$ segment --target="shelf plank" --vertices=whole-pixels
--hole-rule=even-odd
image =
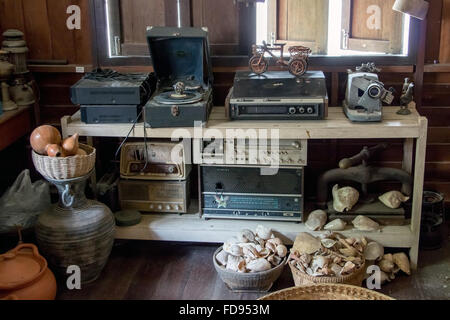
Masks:
[[[238,220],[213,219],[207,220],[199,218],[199,214],[177,215],[166,214],[164,215],[153,214],[143,215],[142,222],[138,225],[130,227],[116,227],[116,239],[141,240],[170,241],[210,243],[222,243],[242,229],[249,229],[253,230],[259,225],[263,225],[272,229],[277,235],[281,237],[286,244],[292,244],[298,234],[302,232],[308,232],[317,235],[324,232],[312,232],[307,229],[305,225],[301,223],[270,221]],[[411,247],[413,237],[409,225],[402,226],[386,226],[382,228],[380,232],[361,232],[350,228],[340,233],[348,237],[359,237],[364,236],[369,239],[378,242],[386,247],[390,247],[407,248]]]
[[[420,116],[416,109],[411,109],[412,114],[407,116],[396,115],[398,107],[384,107],[384,118],[382,122],[376,123],[355,123],[348,120],[340,107],[329,108],[329,116],[327,120],[309,121],[229,121],[225,116],[224,107],[214,107],[206,128],[218,130],[224,137],[228,130],[279,130],[279,139],[359,139],[378,138],[382,139],[391,138],[417,138],[419,134],[419,122]],[[131,124],[85,124],[81,122],[80,114],[78,111],[75,115],[62,118],[62,126],[65,135],[72,135],[78,132],[81,136],[104,137],[126,137],[132,128]],[[171,138],[177,135],[184,138],[189,137],[197,138],[198,134],[203,134],[199,129],[189,128],[147,128],[147,138]],[[144,124],[140,121],[131,132],[130,137],[137,138],[144,138]]]

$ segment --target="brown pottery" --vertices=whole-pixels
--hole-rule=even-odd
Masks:
[[[51,126],[47,125],[43,125],[35,129],[32,133],[30,137],[30,142],[32,147],[35,152],[41,155],[47,155],[47,150],[50,145],[61,145],[61,141],[62,139],[61,135],[57,129]]]
[[[56,295],[57,287],[55,277],[48,267],[47,262],[39,253],[37,247],[32,244],[20,244],[14,249],[0,256],[0,300],[54,300]]]

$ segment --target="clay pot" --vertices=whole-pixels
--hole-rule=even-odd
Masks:
[[[68,138],[63,141],[62,146],[63,152],[65,156],[72,156],[77,155],[77,153],[79,149],[79,134],[77,133],[72,136]]]
[[[52,145],[47,145],[46,150],[46,154],[50,157],[64,157],[64,155],[62,147],[56,144],[50,144]]]
[[[57,187],[59,195],[59,203],[52,206],[40,214],[35,229],[36,235],[40,250],[44,254],[55,273],[63,279],[67,278],[67,268],[72,265],[78,265],[81,270],[81,285],[87,284],[96,280],[106,264],[114,243],[115,227],[115,219],[110,209],[103,204],[92,200],[88,200],[84,194],[86,182],[92,173],[82,177],[65,180],[53,180],[48,178],[46,179]]]
[[[40,255],[36,246],[32,244],[21,244],[14,249],[0,256],[0,300],[54,300],[56,295],[57,287],[55,278],[52,272],[48,268],[47,261]]]
[[[51,126],[47,125],[43,125],[35,129],[32,133],[30,137],[30,143],[34,151],[39,154],[43,155],[47,155],[47,149],[49,145],[61,145],[61,141],[62,139],[61,135],[57,129]]]

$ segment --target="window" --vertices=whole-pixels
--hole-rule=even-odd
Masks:
[[[311,60],[312,64],[327,65],[337,63],[329,57],[339,57],[341,63],[360,64],[359,60],[366,62],[369,55],[372,62],[388,64],[414,64],[414,24],[411,30],[409,17],[392,10],[392,6],[395,0],[93,0],[97,37],[97,51],[100,65],[121,65],[125,64],[144,65],[150,64],[146,35],[146,26],[182,26],[207,27],[209,31],[209,38],[214,65],[247,65],[252,44],[264,41],[271,43],[286,43],[287,47],[297,45],[310,47],[313,53]]]
[[[346,56],[355,55],[376,55],[383,54],[408,55],[409,30],[410,18],[391,9],[396,0],[268,0],[257,5],[257,42],[284,43],[288,46],[299,45],[310,47],[314,55]]]

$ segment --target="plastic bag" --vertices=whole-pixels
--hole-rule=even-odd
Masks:
[[[39,214],[51,205],[50,190],[49,184],[41,180],[32,184],[29,170],[27,169],[22,172],[17,178],[13,185],[8,189],[0,199],[0,233],[8,233],[16,231],[17,227],[19,226],[23,229],[34,227]]]

